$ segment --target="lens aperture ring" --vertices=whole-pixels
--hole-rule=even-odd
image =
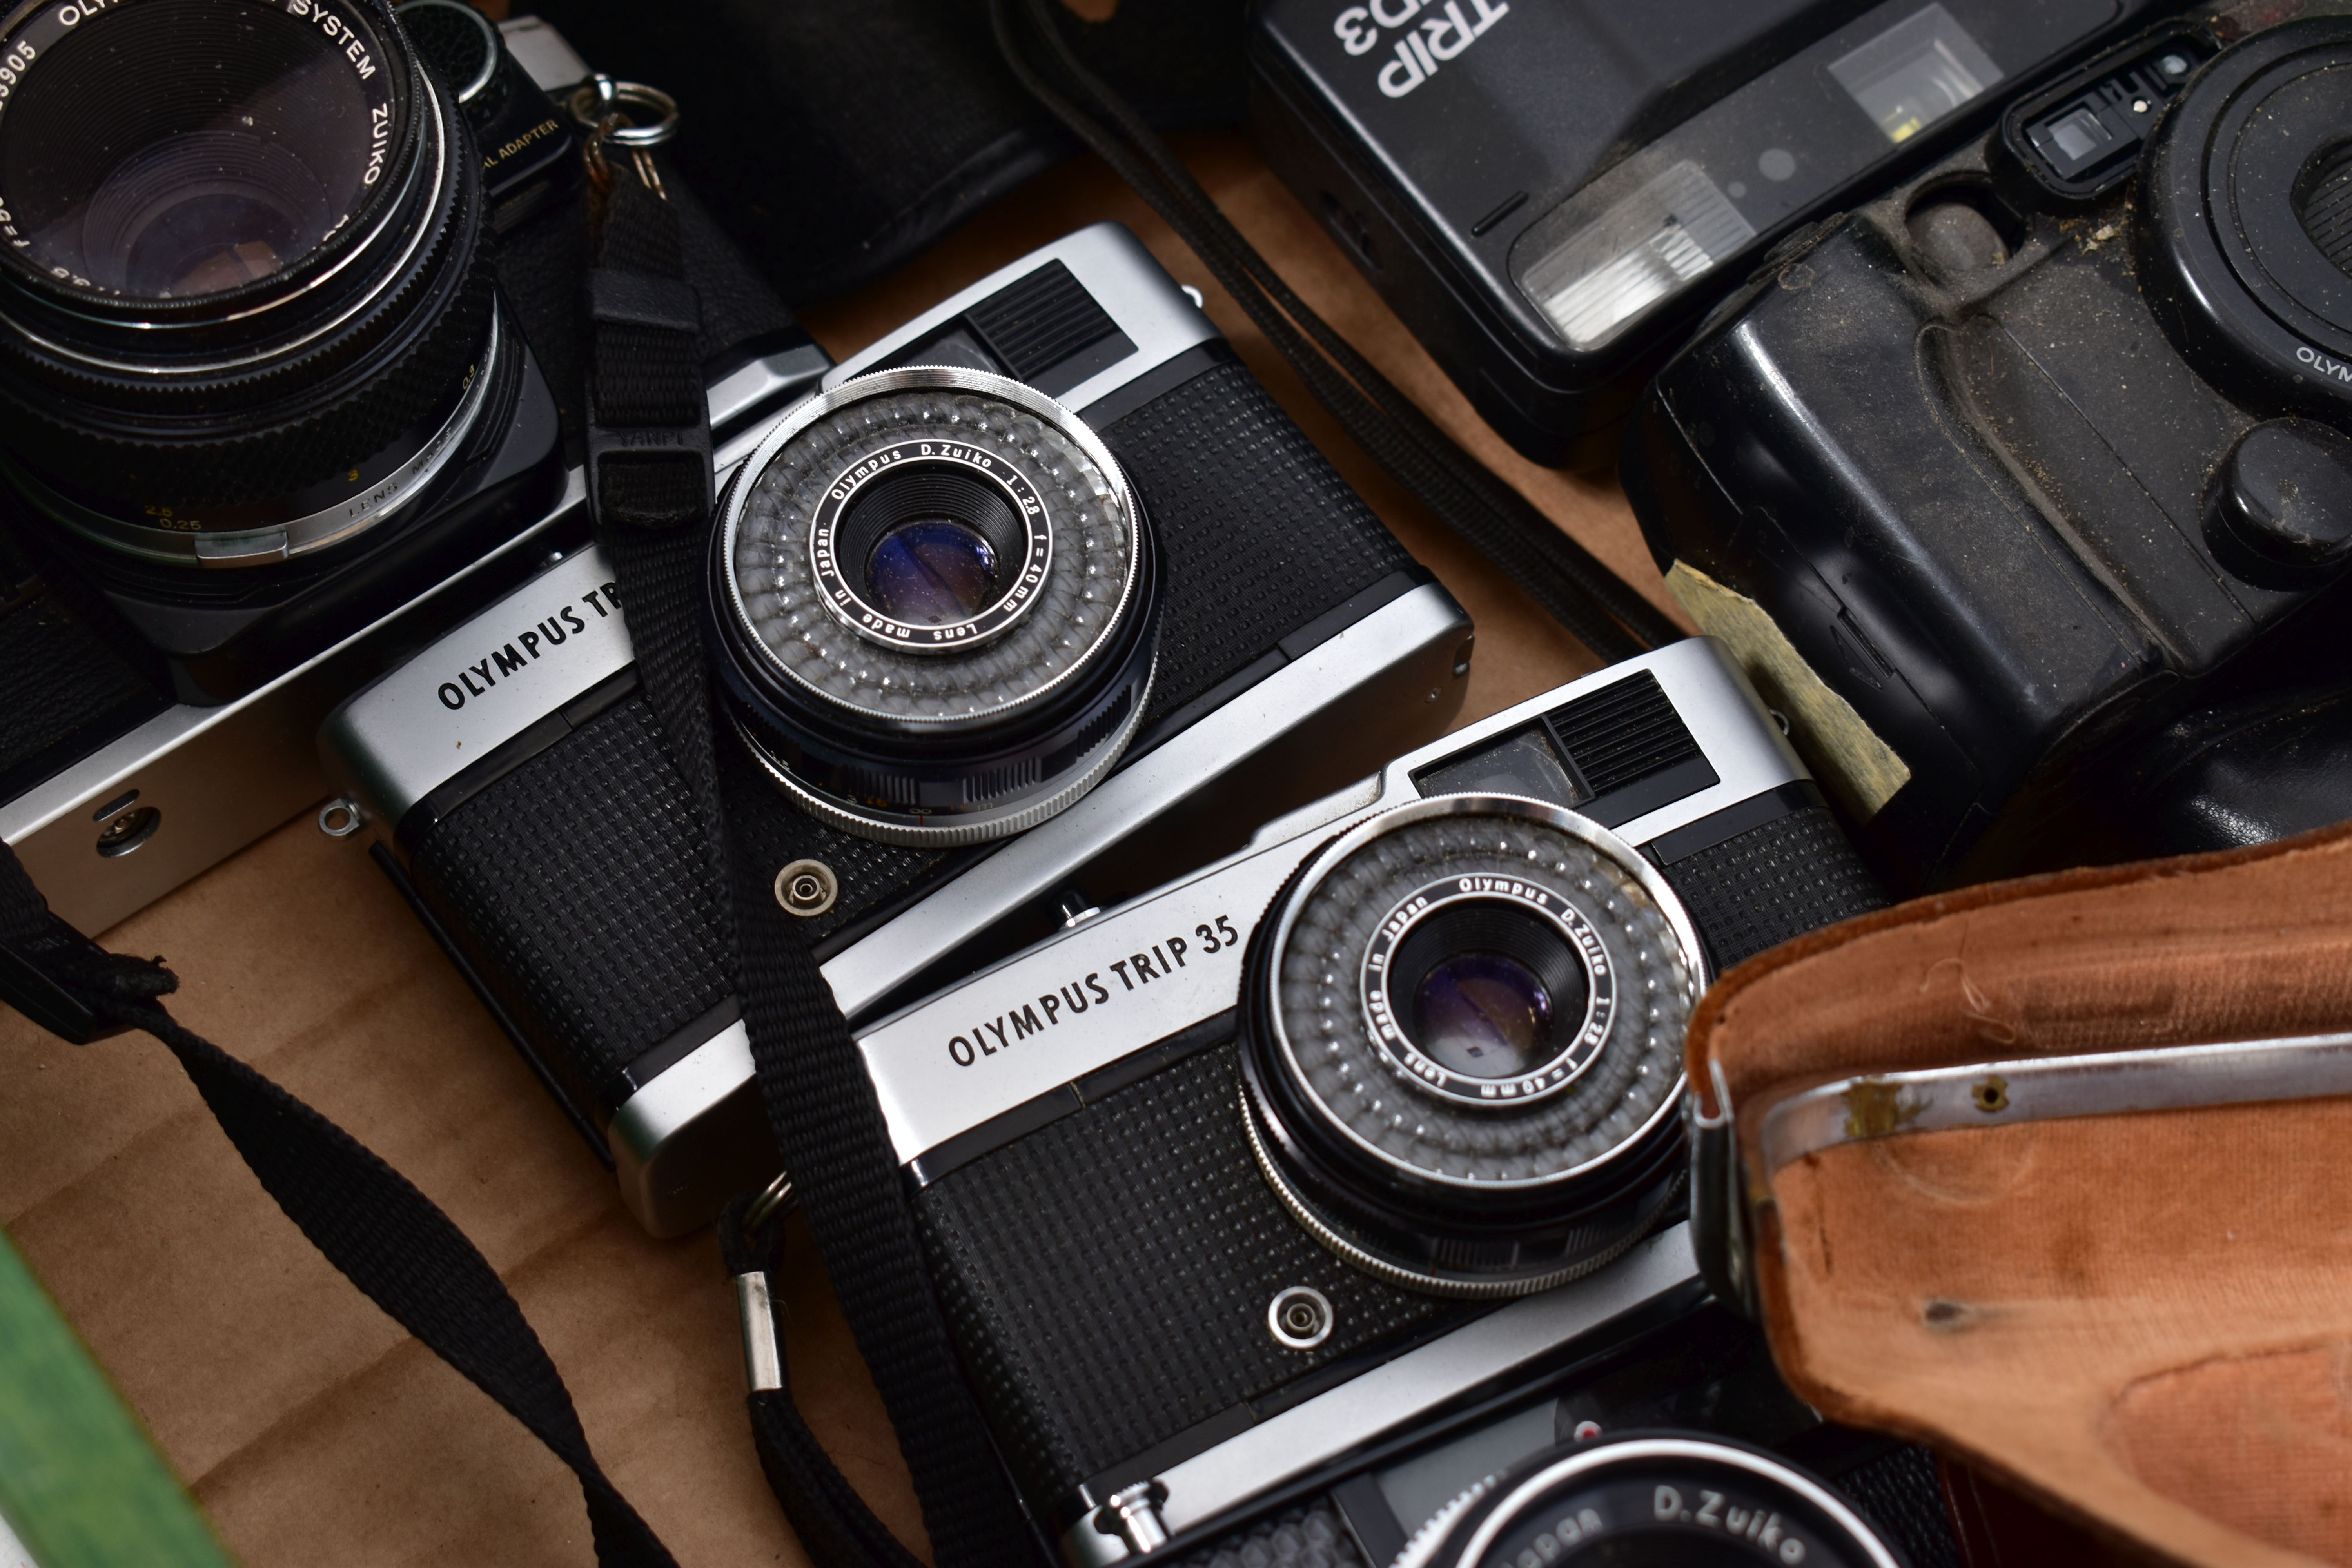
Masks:
[[[88,400],[39,392],[16,376],[0,376],[0,416],[35,433],[29,440],[9,442],[30,466],[62,484],[137,508],[161,502],[178,510],[245,503],[287,493],[351,467],[459,402],[488,339],[496,284],[488,258],[479,256],[445,279],[407,331],[368,345],[379,350],[318,381],[334,352],[243,380],[243,390],[267,389],[274,399],[231,412],[185,415],[150,406],[142,417]]]
[[[1547,803],[1504,795],[1438,796],[1369,818],[1318,851],[1274,900],[1245,956],[1239,1027],[1246,1130],[1268,1184],[1308,1232],[1354,1265],[1404,1287],[1475,1299],[1517,1295],[1577,1277],[1647,1232],[1678,1180],[1682,1034],[1706,977],[1695,928],[1664,880],[1605,828]]]

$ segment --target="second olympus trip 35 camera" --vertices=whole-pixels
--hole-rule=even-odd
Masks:
[[[1883,900],[1805,773],[1718,644],[1694,638],[1612,668],[1402,756],[1372,779],[1264,827],[1245,851],[1072,931],[869,1028],[859,1037],[961,1351],[1019,1487],[1074,1563],[1094,1563],[1220,1533],[1334,1486],[1370,1445],[1414,1443],[1545,1370],[1586,1361],[1705,1300],[1683,1234],[1682,1045],[1687,1017],[1715,970]]]
[[[1444,728],[1457,710],[1468,668],[1470,624],[1258,385],[1200,310],[1124,228],[1105,223],[1067,237],[984,279],[826,374],[821,393],[720,458],[734,468],[713,536],[706,627],[726,721],[772,779],[786,837],[775,895],[805,926],[837,1001],[853,1020],[875,1016],[1051,932],[1073,911],[1127,899],[1237,847],[1254,824],[1330,789]],[[398,853],[417,906],[621,1181],[634,1211],[660,1235],[694,1228],[776,1167],[685,794],[637,688],[625,612],[598,552],[576,553],[343,705],[323,731],[330,762]]]

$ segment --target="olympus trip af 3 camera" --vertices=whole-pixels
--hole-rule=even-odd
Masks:
[[[1623,477],[1660,566],[1700,625],[1730,642],[1889,869],[1920,887],[2053,866],[2203,850],[2285,836],[2352,816],[2352,679],[2336,625],[2352,541],[2352,20],[2337,6],[2262,10],[2292,18],[2248,33],[2240,11],[2166,25],[2010,109],[1997,131],[1914,180],[1788,246],[1661,374],[1628,438]]]
[[[1704,310],[1780,236],[1920,162],[2038,76],[2161,5],[2148,0],[1888,0],[1874,5],[1808,0],[1675,0],[1633,7],[1605,0],[1268,0],[1255,9],[1247,41],[1253,131],[1267,159],[1493,426],[1532,460],[1605,468],[1640,385]]]
[[[816,396],[719,453],[729,479],[714,530],[705,620],[724,722],[770,776],[790,841],[775,895],[799,916],[844,1012],[866,1018],[1239,846],[1252,827],[1442,731],[1458,710],[1471,652],[1468,620],[1272,402],[1197,306],[1120,226],[1085,228],[985,279],[826,374]],[[685,795],[640,694],[622,605],[598,552],[574,553],[340,707],[320,741],[422,913],[659,1235],[694,1228],[776,1167]]]
[[[1777,1444],[1817,1425],[1787,1397],[1751,1422],[1729,1409],[1771,1375],[1749,1328],[1685,1321],[1706,1300],[1684,1230],[1683,1037],[1691,1009],[1717,969],[1884,900],[1805,771],[1718,644],[1696,637],[1618,665],[1402,755],[1373,778],[1265,826],[1241,853],[1114,910],[865,1029],[859,1037],[957,1344],[1018,1487],[1068,1562],[1087,1564],[1217,1537],[1290,1508],[1326,1505],[1374,1453],[1384,1465],[1513,1401],[1510,1433],[1477,1451],[1505,1462],[1550,1446],[1555,1422],[1704,1424],[1716,1387],[1726,1436]],[[1488,1472],[1458,1458],[1356,1529],[1367,1549],[1392,1553],[1436,1505]],[[1674,1324],[1674,1349],[1610,1361],[1643,1332]],[[1572,1399],[1542,1379],[1575,1373]]]
[[[579,436],[579,295],[588,240],[574,93],[590,72],[558,35],[530,17],[499,26],[454,0],[47,0],[0,13],[0,826],[57,910],[89,931],[104,929],[327,794],[310,741],[327,709],[391,661],[511,588],[587,526],[566,466]],[[705,314],[714,414],[736,428],[803,390],[827,363],[681,189],[677,194]]]

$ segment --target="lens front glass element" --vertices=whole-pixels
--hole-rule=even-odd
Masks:
[[[919,626],[937,627],[969,619],[986,606],[997,584],[997,556],[987,540],[972,529],[948,519],[921,519],[897,526],[877,542],[866,564],[866,584],[870,599],[889,616]]]
[[[113,296],[163,301],[224,293],[285,271],[341,231],[383,174],[395,143],[394,74],[369,37],[327,4],[309,5],[305,17],[244,0],[142,0],[115,8],[48,7],[17,32],[0,53],[25,59],[14,94],[0,100],[0,185],[17,256],[59,283]]]
[[[1475,951],[1445,958],[1431,968],[1414,989],[1410,1031],[1423,1052],[1455,1072],[1473,1078],[1495,1079],[1522,1077],[1547,1058],[1553,1010],[1549,993],[1533,971],[1506,954]]]

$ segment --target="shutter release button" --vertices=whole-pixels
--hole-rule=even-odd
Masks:
[[[2352,440],[2331,428],[2304,419],[2285,418],[2260,424],[2246,434],[2223,462],[2206,501],[2204,524],[2207,540],[2221,564],[2240,578],[2263,585],[2282,588],[2307,586],[2328,578],[2352,556]]]

